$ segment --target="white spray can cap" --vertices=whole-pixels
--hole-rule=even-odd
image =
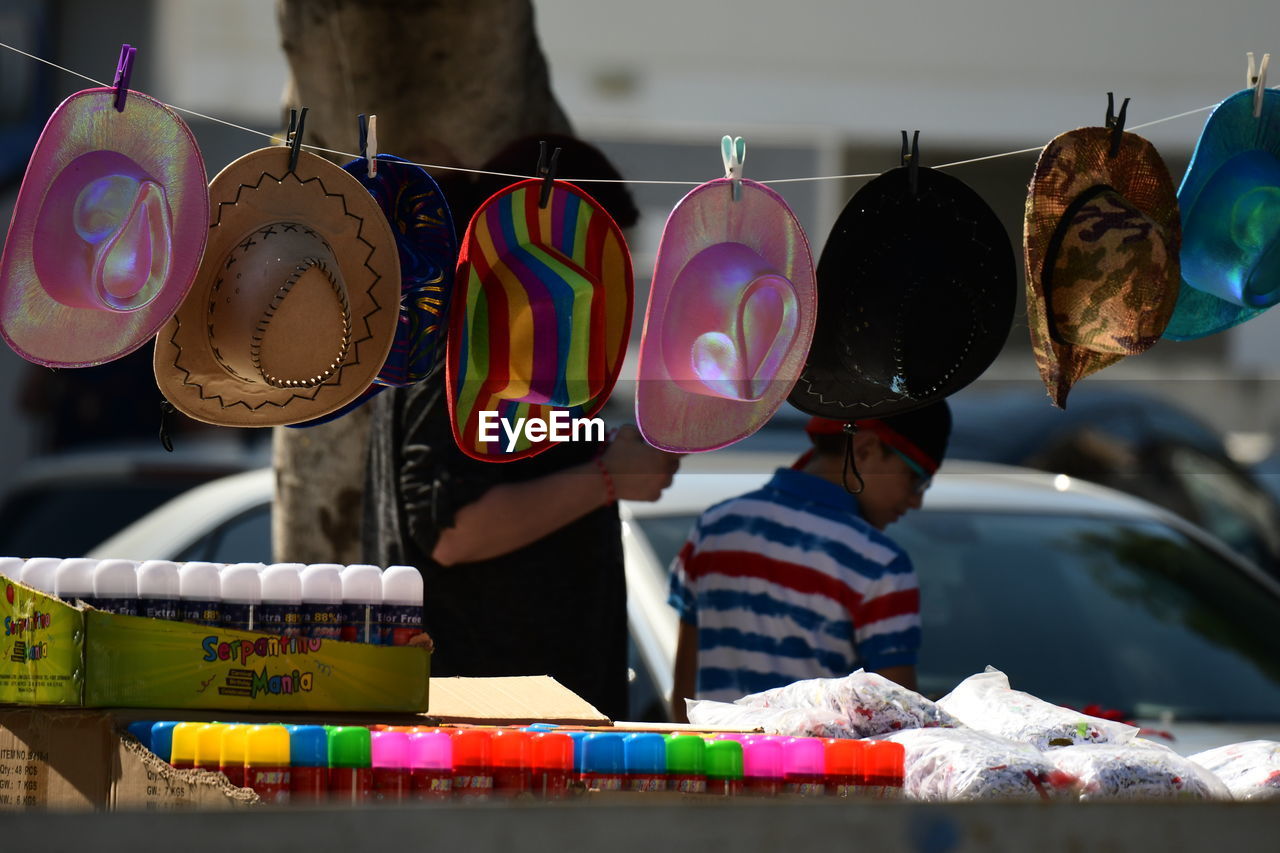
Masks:
[[[383,602],[389,604],[421,606],[424,600],[424,587],[422,575],[416,567],[398,565],[388,567],[382,574]]]
[[[267,565],[261,576],[261,595],[263,603],[298,604],[302,599],[301,571],[305,565],[293,563]]]
[[[344,567],[338,564],[311,564],[300,575],[302,587],[302,601],[312,603],[337,604],[342,602],[343,590],[341,572]]]
[[[93,585],[93,595],[98,598],[136,598],[138,593],[137,576],[137,563],[131,560],[111,559],[103,559],[92,571]]]
[[[230,603],[260,604],[261,600],[261,577],[254,563],[240,563],[226,566],[220,571],[221,581],[222,601]]]
[[[178,599],[180,590],[179,568],[176,562],[165,560],[146,560],[139,565],[137,571],[137,589],[139,598],[150,599]]]
[[[53,577],[55,596],[69,603],[78,598],[92,597],[94,593],[93,573],[99,561],[91,558],[70,558],[59,561]],[[24,583],[31,573],[24,568]]]
[[[55,575],[59,565],[65,561],[61,558],[43,557],[33,557],[25,561],[18,573],[17,578],[21,583],[51,595],[56,595],[55,589],[56,583]],[[72,558],[79,560],[86,560],[91,571],[97,560],[85,558]]]
[[[382,581],[380,567],[366,564],[348,565],[341,573],[342,595],[344,602],[356,604],[382,604]]]
[[[179,569],[179,589],[181,598],[193,601],[217,601],[221,599],[220,564],[208,562],[194,561],[183,564]]]

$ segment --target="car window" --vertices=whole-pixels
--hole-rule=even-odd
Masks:
[[[1168,712],[1180,720],[1280,720],[1280,600],[1231,564],[1162,523],[1087,517],[986,512],[937,512],[915,513],[890,531],[910,554],[920,576],[924,638],[918,672],[923,693],[945,693],[960,680],[990,664],[1006,672],[1016,688],[1076,708],[1095,703],[1142,717]]]
[[[243,562],[270,562],[272,557],[271,531],[272,527],[271,503],[266,503],[244,512],[222,523],[181,552],[176,559],[180,561],[202,561],[226,563]]]
[[[642,531],[657,559],[657,564],[665,571],[684,544],[696,521],[696,515],[651,515],[638,516],[634,519]]]
[[[117,482],[98,483],[85,482],[69,487],[61,485],[32,487],[11,493],[0,508],[0,553],[7,555],[65,557],[80,556],[127,525],[194,485],[188,481],[166,481],[156,484]]]
[[[1220,460],[1193,447],[1176,445],[1168,449],[1168,466],[1187,495],[1195,510],[1195,518],[1200,524],[1262,567],[1274,567],[1280,560],[1280,537],[1273,502],[1267,493]]]

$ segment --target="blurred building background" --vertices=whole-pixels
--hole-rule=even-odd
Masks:
[[[1103,123],[1107,91],[1131,98],[1127,127],[1214,104],[1244,85],[1247,51],[1280,53],[1280,7],[1272,0],[1219,0],[1208,9],[1190,0],[921,0],[908,4],[815,0],[714,2],[679,0],[622,1],[534,0],[540,34],[558,96],[581,135],[603,147],[630,179],[697,182],[722,175],[718,139],[727,132],[747,138],[746,176],[759,180],[879,172],[898,165],[899,131],[920,129],[922,163],[932,165],[1039,146],[1066,129]],[[133,86],[164,101],[264,132],[278,131],[285,64],[278,43],[273,0],[5,0],[0,8],[0,40],[107,82],[123,41],[139,48]],[[1268,454],[1280,424],[1280,311],[1272,311],[1227,333],[1193,343],[1165,343],[1085,381],[1154,392],[1184,405],[1230,436],[1232,450],[1247,463]],[[0,49],[0,213],[6,222],[30,149],[49,112],[64,97],[89,83]],[[0,481],[48,444],[51,426],[31,403],[42,372],[0,346],[0,395],[10,412],[0,423]],[[1026,188],[1037,154],[1026,153],[952,169],[995,207],[1018,247]],[[837,213],[861,180],[778,184],[807,229],[816,256]],[[633,190],[645,216],[632,237],[638,284],[647,281],[665,217],[689,186],[636,184]],[[1004,354],[979,386],[1039,386],[1021,306]],[[210,174],[266,140],[201,118],[186,116],[202,147]],[[1207,114],[1201,112],[1138,131],[1156,144],[1178,182]],[[158,421],[159,392],[145,386],[122,398],[116,417]],[[94,367],[82,379],[90,384],[106,371]],[[356,148],[354,116],[348,151]]]

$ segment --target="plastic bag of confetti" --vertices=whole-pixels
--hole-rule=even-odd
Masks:
[[[846,718],[836,712],[818,708],[759,708],[706,700],[686,699],[688,720],[693,725],[710,729],[760,729],[766,734],[796,737],[845,738],[856,737],[849,732]]]
[[[808,679],[737,699],[735,704],[751,707],[774,708],[819,708],[831,711],[844,716],[851,737],[861,738],[905,729],[957,725],[957,721],[943,711],[931,700],[882,676],[859,669],[845,677]]]
[[[1146,745],[1084,744],[1050,750],[1044,754],[1055,768],[1080,779],[1080,800],[1181,798],[1230,800],[1232,796],[1226,785],[1211,772],[1175,752]]]
[[[1045,755],[1028,745],[970,729],[924,728],[901,731],[878,738],[902,744],[905,749],[903,794],[906,798],[925,801],[985,800],[998,799],[1047,800],[1076,797],[1076,779],[1070,774],[1057,770]]]
[[[1214,773],[1224,783],[1235,799],[1244,800],[1254,800],[1280,798],[1280,742],[1267,740],[1254,740],[1229,745],[1195,754],[1190,760]]]
[[[1044,701],[1030,694],[1012,689],[1005,674],[989,666],[986,671],[969,677],[937,703],[940,708],[967,726],[995,735],[1031,745],[1040,750],[1081,744],[1114,743],[1122,744],[1131,742],[1140,731],[1137,727],[1088,715]]]

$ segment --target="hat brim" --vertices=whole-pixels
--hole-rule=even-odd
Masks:
[[[699,452],[724,447],[751,435],[766,423],[786,399],[799,376],[813,337],[817,314],[817,285],[809,243],[796,217],[781,196],[762,184],[743,179],[740,199],[734,202],[729,179],[718,179],[700,185],[683,198],[669,215],[659,246],[641,340],[635,406],[638,430],[650,445],[672,452]],[[745,401],[696,393],[679,386],[669,374],[661,349],[665,325],[685,321],[666,310],[680,271],[701,251],[718,243],[741,243],[756,252],[793,285],[797,300],[798,320],[794,340],[759,400]]]
[[[480,412],[489,411],[513,425],[520,419],[546,422],[594,417],[605,404],[620,374],[631,324],[634,293],[631,259],[622,232],[605,209],[589,195],[570,183],[555,180],[547,207],[538,207],[540,179],[515,183],[487,199],[474,213],[461,246],[447,341],[446,385],[451,427],[460,451],[480,461],[508,462],[535,456],[558,442],[550,438],[531,442],[523,432],[509,451],[507,437],[500,431],[498,441],[486,442],[479,439]],[[522,402],[504,398],[494,386],[490,361],[486,296],[477,265],[485,263],[486,251],[478,239],[476,225],[488,208],[513,195],[513,209],[522,209],[531,228],[600,283],[591,305],[590,326],[602,332],[590,347],[600,349],[605,369],[597,394],[579,406],[565,407]],[[589,211],[589,217],[575,216],[575,228],[554,220],[554,212],[565,207],[555,194],[572,194],[583,202],[577,212]],[[584,382],[587,377],[569,377]]]
[[[165,397],[179,410],[198,421],[227,426],[254,427],[289,425],[320,417],[347,405],[367,390],[386,361],[399,315],[400,277],[395,237],[377,201],[356,179],[325,159],[301,150],[294,170],[289,170],[290,150],[282,146],[256,150],[229,164],[209,185],[212,214],[207,248],[190,295],[156,339],[154,364],[157,383]],[[227,372],[213,354],[206,318],[209,294],[219,276],[223,262],[237,242],[257,227],[280,221],[300,223],[315,230],[329,243],[338,261],[350,306],[352,337],[346,358],[326,381],[311,388],[282,388],[247,382]]]
[[[140,348],[169,320],[190,290],[206,244],[209,216],[207,177],[200,151],[188,127],[167,106],[142,93],[130,91],[124,112],[114,110],[115,89],[97,87],[72,94],[52,113],[32,153],[15,206],[0,266],[0,332],[13,350],[29,361],[52,367],[88,367],[112,361]],[[67,306],[48,295],[37,274],[34,257],[36,224],[48,191],[56,178],[79,156],[96,151],[114,151],[130,159],[164,188],[170,211],[172,249],[168,274],[155,299],[136,311],[122,312]]]
[[[1222,165],[1239,153],[1262,149],[1280,157],[1280,90],[1265,90],[1262,114],[1255,118],[1253,114],[1254,89],[1245,89],[1227,98],[1212,112],[1198,141],[1176,197],[1184,214],[1190,211],[1201,192]],[[1197,339],[1222,331],[1249,320],[1268,309],[1241,306],[1191,286],[1184,279],[1180,284],[1176,306],[1162,337],[1177,341]]]
[[[1045,268],[1060,221],[1078,197],[1100,185],[1109,187],[1158,226],[1158,238],[1166,241],[1166,256],[1177,259],[1180,243],[1179,203],[1166,167],[1152,143],[1135,134],[1124,132],[1116,156],[1110,156],[1112,129],[1095,127],[1072,130],[1053,139],[1041,153],[1032,179],[1025,214],[1024,243],[1028,327],[1038,368],[1054,404],[1064,408],[1069,389],[1084,377],[1120,361],[1125,354],[1097,351],[1061,342],[1052,334],[1045,283]],[[1170,299],[1176,292],[1176,283],[1171,282]]]
[[[902,414],[929,405],[967,386],[985,371],[1003,348],[1011,328],[1017,293],[1016,259],[1006,230],[990,206],[962,181],[942,172],[920,167],[913,195],[908,168],[893,169],[868,182],[849,201],[832,228],[817,267],[818,299],[822,309],[807,363],[789,398],[793,406],[808,414],[844,422]],[[919,340],[931,328],[935,338]]]

